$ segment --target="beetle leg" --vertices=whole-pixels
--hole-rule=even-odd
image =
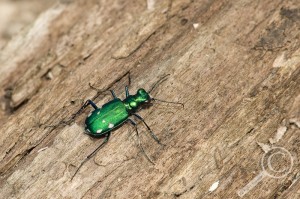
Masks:
[[[79,110],[73,115],[72,119],[73,119],[78,115],[89,105],[91,105],[94,109],[98,109],[97,105],[91,100],[87,100]]]
[[[72,180],[79,170],[83,165],[86,162],[98,152],[108,141],[111,134],[111,132],[108,132],[105,136],[105,140],[90,154],[84,159],[85,160],[81,162],[81,163],[71,178],[71,180]]]
[[[131,74],[129,70],[128,72],[128,86],[132,85],[131,84]]]
[[[77,112],[76,114],[75,112],[75,116],[79,114],[89,105],[91,105],[94,109],[98,109],[97,105],[91,100],[87,100]]]
[[[118,98],[117,97],[114,92],[115,91],[111,90],[110,91],[114,99]]]
[[[126,99],[129,95],[129,91],[128,86],[125,86],[125,89]]]
[[[91,105],[94,109],[98,109],[97,105],[91,100],[87,100],[84,106],[83,105],[84,108],[88,106],[89,105]]]
[[[128,88],[131,84],[131,76],[130,71],[126,72],[128,73],[128,84],[129,85],[125,86],[125,89],[126,99],[129,95],[129,89]]]
[[[150,133],[150,134],[152,137],[158,144],[163,145],[157,137],[153,132],[149,126],[147,124],[142,117],[135,113],[132,113],[133,117],[134,116],[143,122]]]
[[[59,124],[61,124],[70,125],[72,121],[74,121],[76,117],[80,114],[81,114],[81,113],[87,106],[91,105],[94,109],[98,109],[97,105],[91,100],[87,100],[78,111],[74,114],[72,116],[69,120],[60,122]]]
[[[135,129],[138,141],[138,144],[141,150],[144,154],[147,159],[150,163],[154,164],[154,163],[146,153],[140,141],[139,133],[137,128],[137,124],[132,120],[129,118],[127,120]]]

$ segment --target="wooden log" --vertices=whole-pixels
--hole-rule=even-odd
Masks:
[[[299,138],[300,132],[300,51],[299,47],[300,4],[298,0],[281,1],[273,0],[257,1],[243,0],[239,1],[209,0],[190,1],[186,0],[142,1],[61,1],[43,11],[36,20],[7,42],[0,55],[1,110],[0,115],[1,132],[0,141],[0,192],[1,198],[292,198],[300,198]],[[184,108],[175,105],[158,103],[149,108],[139,111],[164,145],[160,146],[151,137],[141,122],[138,127],[141,134],[141,141],[148,155],[154,160],[155,164],[149,163],[139,148],[134,130],[127,124],[113,131],[110,141],[93,158],[86,162],[71,181],[72,176],[80,164],[103,140],[91,138],[84,133],[84,120],[91,108],[72,119],[85,100],[92,99],[100,106],[112,98],[103,91],[113,89],[120,98],[125,98],[124,86],[129,84],[129,73],[131,78],[130,90],[132,94],[139,88],[150,89],[163,75],[170,74],[169,78],[154,90],[153,97],[184,103]],[[92,89],[90,84],[99,90]]]

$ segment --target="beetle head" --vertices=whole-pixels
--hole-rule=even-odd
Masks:
[[[139,90],[138,88],[137,95],[137,101],[141,103],[150,103],[151,99],[151,98],[148,92],[147,93],[144,89],[140,88]]]

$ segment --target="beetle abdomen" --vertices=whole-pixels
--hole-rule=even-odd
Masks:
[[[129,115],[124,105],[120,99],[115,99],[105,104],[104,104],[102,108],[94,110],[94,111],[90,113],[85,122],[86,126],[85,128],[88,133],[93,135],[94,136],[101,136],[105,134],[112,129],[126,121]]]

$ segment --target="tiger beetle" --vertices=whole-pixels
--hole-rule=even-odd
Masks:
[[[115,94],[113,90],[110,91],[112,95],[113,99],[105,104],[100,108],[91,100],[87,100],[84,104],[76,114],[80,112],[88,106],[91,105],[94,109],[87,117],[85,121],[85,128],[86,134],[97,138],[101,137],[105,137],[104,141],[90,154],[84,160],[79,166],[75,172],[71,179],[75,176],[84,163],[97,153],[100,148],[106,143],[107,143],[111,134],[111,131],[118,127],[124,123],[127,122],[133,126],[135,130],[138,140],[138,144],[141,150],[144,154],[148,161],[154,164],[153,162],[145,152],[140,142],[139,137],[139,133],[137,128],[137,124],[129,117],[132,116],[139,120],[145,125],[151,136],[157,143],[161,145],[160,141],[142,117],[137,114],[137,110],[141,108],[145,105],[151,105],[155,101],[168,103],[179,104],[184,107],[184,103],[166,101],[157,99],[150,96],[151,91],[169,75],[166,75],[156,82],[152,88],[147,92],[145,89],[141,88],[137,90],[136,94],[130,96],[128,86],[125,86],[125,90],[126,98],[123,100],[119,99]],[[130,75],[129,77],[129,83],[130,81]]]

